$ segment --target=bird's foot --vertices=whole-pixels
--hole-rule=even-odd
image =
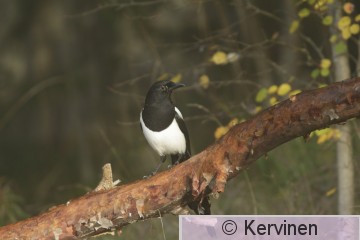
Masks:
[[[151,177],[155,175],[158,171],[154,171],[148,175],[143,176],[143,179],[146,179]]]
[[[175,162],[174,163],[167,166],[168,170],[169,169],[179,164],[181,162],[177,161]]]

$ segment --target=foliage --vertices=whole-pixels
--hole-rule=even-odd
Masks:
[[[127,183],[148,174],[158,162],[158,157],[148,146],[139,129],[139,113],[148,87],[153,81],[168,79],[181,82],[187,85],[176,93],[173,100],[182,112],[189,130],[194,155],[225,134],[236,123],[249,118],[260,111],[304,90],[325,86],[332,81],[334,64],[331,54],[330,44],[335,44],[335,54],[342,54],[348,50],[351,60],[352,74],[356,75],[360,14],[358,1],[342,1],[344,17],[336,23],[328,8],[337,0],[317,0],[279,1],[244,1],[240,0],[218,1],[122,1],[98,2],[32,1],[31,6],[25,1],[5,1],[0,4],[5,13],[1,15],[0,28],[0,174],[17,186],[15,191],[8,182],[1,184],[8,194],[5,201],[7,205],[2,224],[23,217],[16,208],[25,209],[32,215],[83,194],[99,182],[102,164],[112,162],[115,178]],[[220,200],[212,200],[214,212],[221,214],[292,214],[334,214],[336,177],[334,173],[334,142],[338,137],[337,132],[331,128],[314,132],[305,144],[301,138],[269,153],[267,158],[254,165],[243,178],[232,182]],[[163,229],[158,221],[124,229],[123,234],[131,239],[144,238],[150,233],[157,238],[162,237],[165,228],[165,236],[177,236],[176,219],[165,218]],[[58,83],[34,92],[34,86],[55,79]],[[355,158],[359,157],[359,150],[355,149]]]
[[[2,178],[0,178],[0,226],[10,223],[13,223],[22,219],[28,216],[22,208],[23,200],[22,198],[15,193],[14,192],[11,188],[10,184],[7,182]]]

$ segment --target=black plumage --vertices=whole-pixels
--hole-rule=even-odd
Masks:
[[[163,162],[165,162],[167,154],[171,156],[172,165],[180,163],[190,158],[191,157],[190,142],[189,134],[181,113],[173,104],[171,97],[172,91],[185,85],[183,84],[178,84],[168,80],[155,82],[150,88],[146,96],[144,107],[140,114],[140,125],[145,137],[150,145],[160,156],[160,163],[152,174],[154,174],[158,171]],[[205,197],[189,204],[189,207],[194,210],[198,214],[210,214],[210,203],[208,198],[206,195]]]

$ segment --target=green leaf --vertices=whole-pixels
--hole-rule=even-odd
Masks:
[[[256,102],[260,103],[264,101],[267,96],[267,88],[261,88],[257,94],[255,100]]]
[[[320,73],[322,77],[326,77],[329,76],[330,72],[329,68],[322,68],[320,71]]]
[[[298,12],[298,16],[301,18],[304,18],[309,16],[310,14],[310,10],[308,8],[304,8],[302,9]]]
[[[293,33],[298,29],[299,25],[299,21],[298,20],[294,20],[291,24],[289,29],[289,33],[293,34],[291,33]]]
[[[316,1],[317,0],[308,0],[308,2],[310,5],[314,5]]]
[[[347,50],[347,46],[345,42],[343,41],[341,41],[335,45],[335,54],[342,54],[346,52]]]
[[[336,35],[332,35],[329,40],[331,43],[335,43],[337,40],[338,36]]]
[[[326,16],[325,16],[322,21],[323,25],[328,26],[330,26],[333,22],[333,17],[330,15]]]
[[[320,72],[321,71],[317,68],[318,69],[314,69],[311,73],[310,76],[314,79],[315,79],[319,76]]]

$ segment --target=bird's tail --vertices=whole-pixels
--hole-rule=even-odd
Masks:
[[[175,164],[181,163],[185,161],[191,157],[191,154],[188,152],[183,153],[185,154],[177,154],[171,155],[172,165],[177,165]]]
[[[193,201],[188,204],[189,208],[193,210],[196,214],[201,215],[211,215],[211,206],[209,196],[203,196],[201,199]]]

